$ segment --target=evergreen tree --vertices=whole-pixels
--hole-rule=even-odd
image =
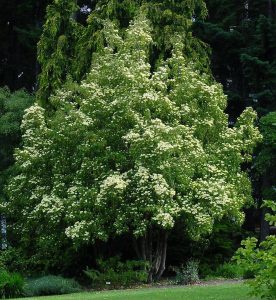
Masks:
[[[7,86],[12,90],[16,90],[21,88],[25,88],[32,92],[36,87],[36,77],[39,71],[39,67],[37,63],[36,54],[37,53],[36,46],[41,33],[42,24],[44,19],[45,9],[50,0],[41,0],[43,1],[29,0],[20,1],[14,0],[2,0],[0,3],[0,24],[1,28],[0,35],[1,42],[0,47],[0,86]]]
[[[74,49],[78,34],[80,34],[77,23],[73,17],[78,8],[75,0],[55,0],[52,4],[47,7],[46,21],[43,27],[43,32],[38,45],[38,59],[42,70],[39,76],[39,89],[37,93],[37,97],[42,105],[45,105],[50,93],[58,88],[65,80],[67,75],[70,75],[70,67],[73,56]]]
[[[260,188],[259,195],[260,193],[261,202],[266,199],[270,199],[276,201],[276,187],[275,185],[276,167],[276,112],[271,112],[265,116],[260,119],[260,129],[263,135],[263,142],[259,150],[257,157],[255,161],[255,176],[256,180],[259,184]],[[269,225],[265,218],[266,213],[268,212],[266,207],[262,207],[261,210],[262,214],[261,223],[261,231],[260,240],[263,241],[270,232]]]
[[[212,69],[217,80],[223,84],[225,91],[229,98],[229,104],[228,109],[231,119],[235,119],[246,106],[252,106],[258,111],[259,115],[263,115],[272,110],[276,109],[275,93],[276,75],[276,20],[272,17],[276,4],[266,0],[238,1],[226,0],[222,1],[211,0],[206,1],[209,13],[209,16],[206,22],[198,22],[194,28],[199,36],[212,47]]]

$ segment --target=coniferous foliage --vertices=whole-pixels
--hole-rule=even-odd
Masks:
[[[1,29],[0,34],[1,41],[0,48],[0,86],[8,86],[12,91],[17,89],[24,88],[30,91],[32,91],[36,89],[37,76],[39,72],[39,68],[36,57],[37,52],[36,45],[39,39],[41,33],[46,7],[50,2],[50,0],[42,0],[38,1],[34,0],[26,0],[22,1],[14,0],[2,0],[0,3],[0,25]]]
[[[206,1],[209,16],[205,22],[198,22],[195,27],[198,36],[211,46],[212,50],[212,68],[215,78],[223,84],[225,91],[229,98],[228,112],[233,121],[246,106],[253,106],[261,116],[271,111],[276,109],[276,97],[275,93],[276,71],[276,35],[275,2],[265,0],[243,1],[223,0],[225,1],[208,0]]]
[[[276,196],[274,184],[276,165],[275,166],[276,158],[276,112],[271,112],[265,116],[260,119],[260,129],[263,136],[263,142],[260,151],[256,160],[256,168],[259,172],[259,176],[266,174],[263,178],[267,182],[263,185],[264,191],[263,189],[263,194],[265,199],[272,199]]]

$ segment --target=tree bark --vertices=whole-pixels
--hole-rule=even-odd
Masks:
[[[270,228],[269,223],[265,220],[265,216],[268,211],[267,208],[262,208],[261,215],[260,233],[260,242],[264,241],[269,234],[270,232]]]
[[[162,238],[162,247],[161,251],[160,264],[157,272],[155,278],[155,280],[159,280],[163,274],[165,270],[166,263],[167,249],[167,244],[168,232],[165,232]]]
[[[270,228],[269,224],[265,219],[265,215],[268,211],[267,208],[263,207],[261,210],[260,231],[260,242],[264,241],[269,234]],[[273,183],[271,180],[271,178],[275,178],[273,177],[274,173],[273,170],[266,170],[262,177],[262,196],[263,200],[262,201],[266,199],[266,190],[270,189]]]
[[[273,14],[272,4],[272,0],[268,0],[268,17],[272,18]]]
[[[6,216],[3,214],[2,213],[0,217],[1,219],[1,248],[2,250],[6,250],[7,248],[7,231]]]
[[[168,232],[164,230],[159,229],[155,230],[151,227],[144,236],[138,240],[133,240],[134,249],[138,257],[143,260],[148,261],[149,265],[148,276],[147,282],[150,283],[154,281],[159,280],[163,274],[166,266],[167,246]]]

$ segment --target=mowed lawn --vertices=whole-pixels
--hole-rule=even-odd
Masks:
[[[86,292],[82,293],[58,296],[24,298],[20,298],[23,300],[63,300],[113,300],[156,300],[154,299],[163,300],[257,300],[261,299],[247,295],[250,291],[249,287],[242,283],[234,284],[230,284],[208,286],[176,287],[160,288],[153,288],[145,289],[113,291],[95,292]]]

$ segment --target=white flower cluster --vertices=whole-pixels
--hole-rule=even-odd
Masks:
[[[32,211],[32,215],[36,215],[36,214],[40,213],[47,216],[49,221],[52,222],[58,222],[60,219],[64,211],[64,205],[62,199],[59,198],[53,195],[44,195],[41,200],[39,204],[35,207],[33,213]]]
[[[114,189],[119,190],[123,190],[127,187],[128,183],[124,178],[125,177],[124,175],[116,174],[112,174],[106,178],[101,185],[101,190],[107,190],[111,188]]]
[[[172,229],[174,226],[175,221],[172,215],[168,213],[161,212],[154,217],[153,218],[154,221],[163,228],[166,229]]]
[[[87,242],[88,242],[90,238],[89,227],[92,223],[93,222],[89,222],[82,220],[83,221],[78,221],[72,226],[67,227],[65,230],[65,235],[74,240],[82,239],[80,240]]]
[[[46,117],[45,110],[36,104],[27,110],[22,124],[23,134],[23,148],[16,151],[17,168],[22,173],[13,179],[9,187],[10,199],[15,211],[18,203],[24,203],[25,231],[34,219],[38,222],[43,217],[49,218],[47,232],[55,236],[62,226],[62,233],[75,241],[86,242],[97,239],[106,240],[109,236],[131,231],[135,236],[143,236],[152,225],[171,230],[179,217],[186,222],[188,232],[195,237],[212,230],[215,220],[227,215],[238,221],[242,219],[241,207],[250,197],[250,185],[246,174],[241,172],[241,163],[249,158],[260,135],[254,124],[255,113],[249,108],[243,113],[234,128],[228,128],[228,119],[224,111],[226,107],[226,98],[220,85],[210,83],[210,78],[196,71],[192,64],[188,65],[182,54],[183,46],[180,41],[176,41],[172,57],[165,61],[153,73],[148,62],[148,48],[152,40],[148,23],[141,15],[129,28],[123,39],[114,25],[105,25],[107,47],[94,55],[91,71],[80,84],[76,84],[80,94],[67,85],[50,98],[56,110],[55,114]]]

